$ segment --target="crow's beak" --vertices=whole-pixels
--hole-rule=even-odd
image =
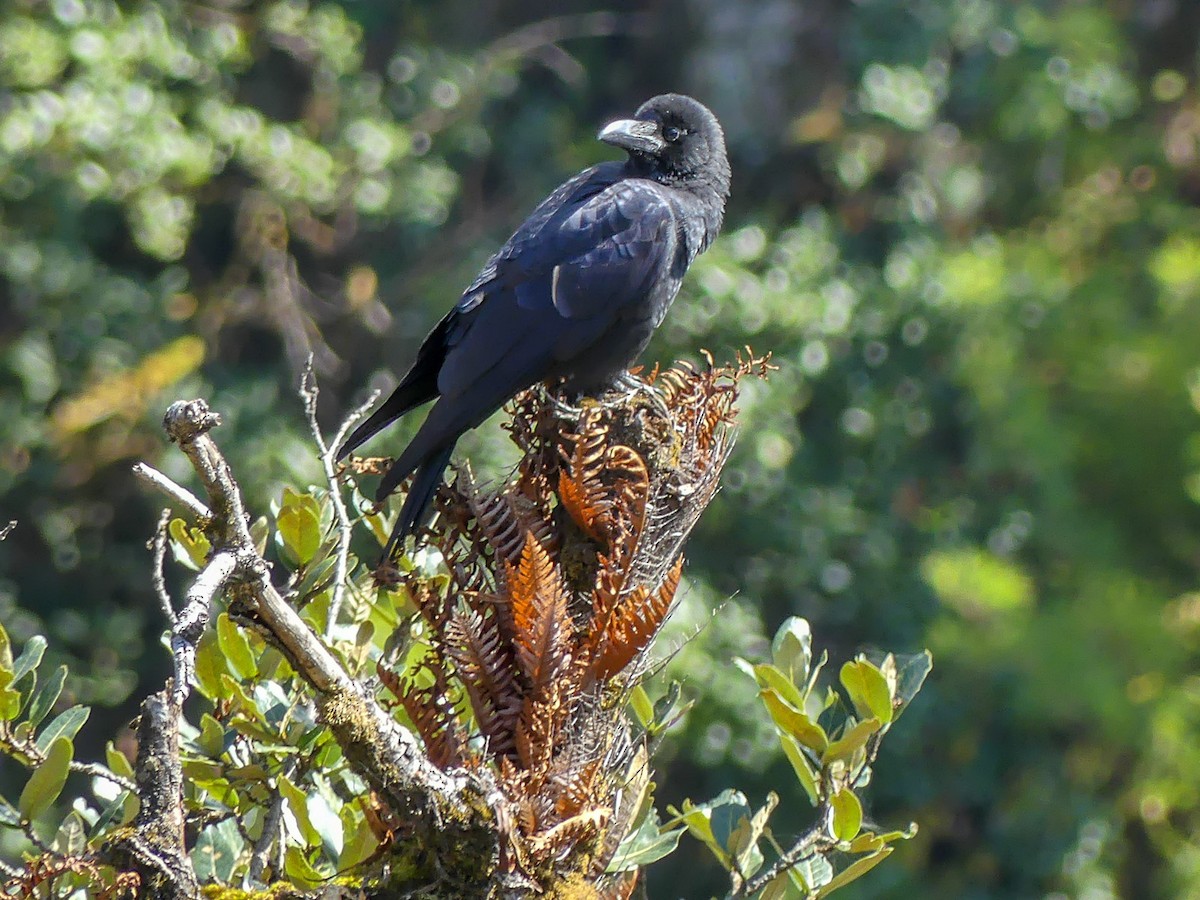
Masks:
[[[614,121],[605,126],[598,134],[599,140],[630,152],[637,152],[654,155],[664,151],[666,144],[659,132],[659,127],[656,122],[636,119],[623,119]]]

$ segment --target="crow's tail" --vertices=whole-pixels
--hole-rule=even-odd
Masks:
[[[391,561],[394,552],[407,536],[425,524],[429,517],[431,504],[445,470],[449,463],[453,448],[452,444],[443,450],[439,450],[416,467],[411,485],[383,554],[383,563]],[[377,495],[377,501],[381,501],[393,490],[395,483],[407,473],[397,473],[395,467],[387,473]]]

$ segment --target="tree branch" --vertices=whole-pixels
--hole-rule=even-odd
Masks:
[[[129,868],[138,873],[145,896],[157,900],[193,900],[199,896],[199,888],[184,841],[183,779],[179,753],[179,729],[180,707],[175,701],[178,690],[164,689],[143,701],[137,732],[138,750],[135,774],[140,807],[131,829],[122,830],[106,849],[115,862],[128,860]]]
[[[488,877],[499,852],[494,812],[504,800],[487,770],[440,770],[427,759],[415,735],[399,725],[345,669],[271,583],[269,564],[258,554],[250,534],[240,490],[225,459],[208,433],[220,421],[203,400],[173,403],[163,421],[168,436],[191,461],[215,514],[208,527],[215,554],[189,593],[189,606],[179,617],[176,633],[193,628],[196,620],[185,616],[195,600],[197,611],[208,606],[198,602],[223,582],[238,584],[230,613],[253,624],[288,660],[291,667],[314,689],[319,716],[329,727],[347,759],[401,817],[410,821],[422,838],[421,853],[432,870],[462,871],[465,861],[482,877]]]
[[[212,514],[211,510],[191,492],[179,485],[163,473],[145,463],[139,462],[133,466],[133,473],[136,477],[160,491],[193,514],[196,519],[203,520],[211,518]]]

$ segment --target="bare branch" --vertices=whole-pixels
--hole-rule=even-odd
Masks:
[[[154,537],[148,546],[153,552],[152,582],[167,622],[173,624],[175,620],[175,615],[171,598],[165,584],[164,566],[171,510],[168,508],[163,510]]]
[[[347,508],[342,497],[336,472],[334,455],[351,428],[374,404],[380,393],[375,390],[366,401],[348,415],[342,423],[331,444],[326,445],[317,420],[317,404],[319,389],[313,369],[313,358],[310,354],[302,375],[299,393],[303,401],[311,432],[317,445],[337,523],[338,541],[332,595],[325,628],[326,637],[330,636],[340,611],[348,578],[348,564],[352,527]]]
[[[186,509],[196,518],[202,520],[211,518],[212,514],[208,507],[191,492],[178,484],[161,472],[145,463],[139,462],[133,466],[133,472],[136,477],[157,489]]]
[[[184,607],[174,621],[171,643],[175,666],[175,679],[174,692],[176,703],[181,705],[188,695],[195,671],[196,646],[209,620],[211,606],[214,598],[238,569],[238,558],[230,551],[221,551],[214,554],[188,590]]]
[[[123,776],[117,774],[98,764],[73,761],[70,764],[70,771],[104,779],[116,785],[122,789],[134,793],[138,792],[136,784]]]

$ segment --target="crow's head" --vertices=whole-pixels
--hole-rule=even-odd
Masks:
[[[626,150],[630,155],[632,167],[639,175],[667,183],[686,185],[701,184],[717,189],[723,196],[728,194],[729,172],[723,132],[715,116],[702,104],[686,95],[664,94],[650,99],[639,108],[632,119],[617,120],[607,125],[598,135],[600,140]]]

